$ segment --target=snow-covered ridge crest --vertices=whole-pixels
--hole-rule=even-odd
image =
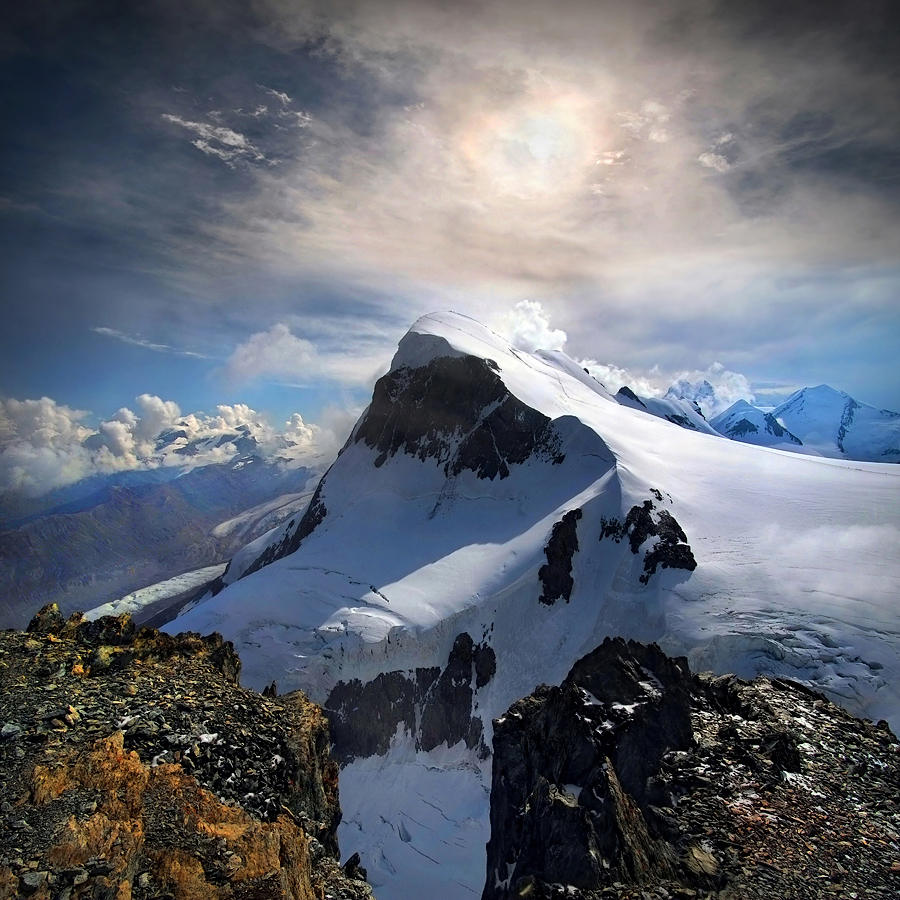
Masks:
[[[460,356],[471,355],[497,362],[502,358],[516,352],[510,343],[470,317],[454,312],[436,312],[419,317],[399,343],[391,364],[391,371],[402,367],[417,368],[425,365],[435,358],[443,356]]]

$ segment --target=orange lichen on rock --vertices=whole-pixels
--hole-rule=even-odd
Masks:
[[[0,811],[0,900],[24,896],[33,900],[323,900],[327,896],[372,900],[363,870],[342,871],[335,832],[341,815],[337,802],[337,766],[331,758],[328,725],[321,709],[299,694],[278,700],[239,687],[240,661],[230,644],[217,635],[165,635],[148,629],[136,630],[129,617],[64,618],[50,605],[34,617],[30,633],[0,632],[0,724],[5,722],[0,765],[6,801]]]

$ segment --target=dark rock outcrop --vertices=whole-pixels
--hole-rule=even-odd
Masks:
[[[337,763],[330,757],[328,724],[322,710],[298,691],[275,700],[238,687],[240,663],[230,644],[217,636],[163,635],[146,628],[135,630],[128,616],[86,622],[78,615],[65,620],[52,605],[38,612],[28,633],[0,632],[0,897],[29,896],[40,900],[113,898],[199,900],[319,900],[323,897],[372,898],[361,867],[339,868],[336,829],[340,819]]]
[[[475,644],[469,633],[463,632],[456,637],[445,666],[383,673],[365,684],[355,680],[336,684],[324,705],[331,724],[335,757],[342,763],[358,758],[386,753],[399,727],[415,735],[417,748],[427,751],[446,743],[449,747],[463,740],[470,749],[477,748],[485,757],[490,753],[483,740],[483,721],[473,710],[476,691],[489,683],[496,670],[496,659],[493,649],[486,643]]]
[[[681,414],[669,414],[665,416],[666,420],[683,428],[690,430],[699,431],[698,426],[686,416]]]
[[[626,398],[646,409],[646,405],[634,391],[627,386],[622,386],[617,393],[617,394]]]
[[[531,696],[515,704],[494,725],[494,751],[488,872],[484,900],[516,896],[525,878],[593,890],[620,880],[643,880],[653,872],[669,873],[675,861],[666,845],[650,837],[638,802],[647,800],[647,782],[667,750],[688,748],[691,738],[687,664],[669,659],[657,648],[610,640],[575,665],[560,688],[543,686]]]
[[[687,540],[687,536],[672,514],[664,509],[656,511],[653,501],[648,499],[640,506],[633,506],[623,523],[616,519],[601,519],[600,540],[611,538],[618,542],[627,536],[633,554],[638,554],[643,544],[652,538],[657,539],[644,554],[644,571],[639,580],[646,585],[659,568],[676,568],[693,571],[697,564]],[[655,491],[658,499],[661,495]]]
[[[520,464],[534,457],[558,463],[563,461],[559,439],[547,417],[527,406],[511,394],[495,370],[497,365],[476,357],[439,357],[418,368],[401,367],[378,379],[371,404],[353,438],[380,452],[374,463],[379,467],[392,455],[404,453],[422,460],[435,459],[449,478],[469,469],[480,478],[508,477],[511,465]]]
[[[550,538],[544,550],[548,562],[541,567],[538,574],[543,587],[539,602],[552,606],[557,600],[564,599],[568,604],[574,584],[571,573],[574,554],[579,550],[577,535],[577,523],[582,517],[582,509],[573,509],[564,514],[561,520],[553,525]]]
[[[610,639],[576,664],[560,687],[542,686],[495,721],[490,843],[483,900],[529,897],[535,900],[712,896],[725,900],[769,900],[774,896],[810,900],[824,896],[896,897],[900,888],[900,745],[885,723],[874,725],[856,719],[806,687],[763,677],[749,684],[731,676],[690,675],[685,659],[668,659],[657,647]]]

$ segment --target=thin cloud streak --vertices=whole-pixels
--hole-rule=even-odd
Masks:
[[[210,359],[211,357],[194,351],[176,348],[166,344],[155,343],[139,337],[132,336],[113,328],[99,326],[90,328],[94,333],[111,338],[126,344],[143,348],[158,353],[164,353],[187,357],[202,359]]]

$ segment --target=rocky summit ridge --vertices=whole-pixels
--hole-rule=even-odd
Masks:
[[[29,897],[39,900],[207,900],[323,900],[330,897],[366,900],[372,896],[357,859],[339,867],[336,831],[340,818],[337,763],[331,758],[328,724],[321,710],[298,691],[283,697],[264,696],[239,686],[240,661],[231,645],[216,634],[205,637],[189,633],[172,637],[147,628],[137,630],[128,614],[88,622],[78,613],[65,621],[54,604],[43,608],[24,633],[9,631],[0,634],[0,898]]]
[[[692,675],[684,658],[669,658],[656,646],[611,638],[576,663],[560,687],[542,686],[495,721],[490,835],[483,899],[578,900],[716,897],[720,900],[809,900],[827,897],[896,898],[900,893],[900,745],[886,724],[860,721],[808,688],[781,679],[761,677],[749,683],[733,676]]]

